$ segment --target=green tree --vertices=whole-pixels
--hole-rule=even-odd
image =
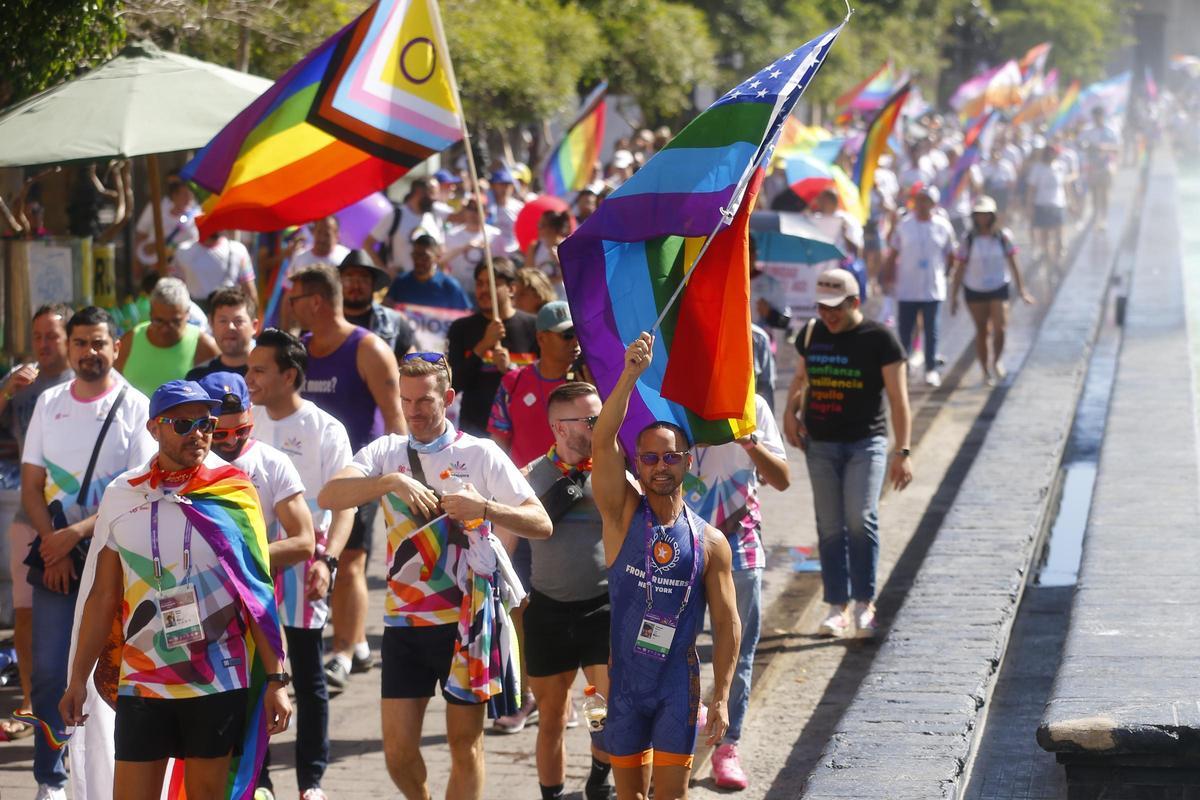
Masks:
[[[577,89],[587,66],[599,59],[605,47],[596,21],[573,3],[560,5],[552,0],[490,0],[484,3],[473,0],[444,0],[441,8],[451,55],[468,119],[476,126],[485,124],[494,129],[536,122],[578,102]]]
[[[690,118],[693,107],[692,92],[697,85],[712,84],[717,76],[715,67],[716,47],[702,11],[682,3],[663,0],[591,0],[584,5],[599,23],[607,48],[599,62],[596,74],[608,78],[613,93],[633,96],[643,113],[643,124],[653,126]]]
[[[1109,57],[1122,42],[1121,25],[1122,10],[1120,0],[993,0],[992,6],[1000,22],[1001,50],[1010,57],[1018,57],[1034,44],[1049,40],[1055,44],[1050,59],[1064,77],[1094,80],[1102,76]]]
[[[118,19],[119,0],[15,0],[4,13],[5,29],[0,39],[0,62],[4,67],[0,74],[0,108],[19,101],[112,57],[124,42],[124,28]]]

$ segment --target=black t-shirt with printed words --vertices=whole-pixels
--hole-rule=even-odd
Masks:
[[[822,321],[816,320],[807,348],[805,342],[807,330],[802,329],[796,339],[796,349],[805,360],[808,377],[808,392],[804,421],[809,436],[816,441],[850,442],[886,434],[886,424],[882,368],[906,358],[903,348],[891,329],[874,321],[865,319],[853,329],[837,334],[830,332]]]

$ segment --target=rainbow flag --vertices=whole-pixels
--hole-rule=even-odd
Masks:
[[[879,159],[888,146],[888,141],[912,90],[912,83],[905,83],[883,106],[867,128],[854,168],[852,178],[858,189],[860,202],[864,215],[869,216],[874,177]]]
[[[390,184],[433,154],[441,151],[462,139],[462,115],[435,0],[377,0],[360,16],[286,72],[283,77],[216,135],[185,167],[182,175],[220,196],[197,223],[202,236],[221,229],[269,231],[305,223],[333,213]]]
[[[251,481],[242,471],[231,465],[212,468],[201,465],[193,477],[176,495],[189,501],[179,507],[212,549],[224,569],[230,590],[240,599],[248,614],[264,633],[279,659],[285,655],[269,563],[267,537],[258,495]],[[263,699],[266,687],[266,671],[248,627],[244,639],[247,656],[251,659],[251,683],[247,701],[246,728],[242,753],[231,762],[227,796],[236,800],[252,800],[268,741]],[[116,682],[110,686],[98,687],[115,704]],[[129,481],[133,486],[151,479],[151,472]],[[113,632],[118,637],[123,636],[119,616]],[[121,646],[110,642],[110,648],[120,654]]]
[[[1059,103],[1057,111],[1048,129],[1048,133],[1056,133],[1068,122],[1073,113],[1073,109],[1077,106],[1081,92],[1081,82],[1077,79],[1072,82]]]
[[[603,140],[605,125],[607,82],[603,82],[586,97],[579,113],[563,138],[555,147],[547,158],[542,174],[543,189],[548,194],[564,197],[570,192],[577,192],[585,188],[592,178]]]
[[[983,115],[969,127],[965,135],[963,144],[964,150],[957,160],[945,186],[941,188],[943,205],[948,207],[961,193],[966,184],[966,180],[970,173],[971,167],[979,163],[990,148],[989,132],[992,124],[999,118],[1000,111],[992,110]]]
[[[892,62],[888,60],[869,76],[836,99],[835,106],[840,109],[852,109],[855,101],[865,94],[872,96],[878,95],[882,91],[886,92],[887,88],[894,84],[894,68]],[[886,101],[886,93],[883,97]]]
[[[1020,70],[1026,81],[1035,75],[1044,73],[1048,57],[1052,48],[1052,42],[1044,42],[1030,48],[1019,61]]]
[[[838,26],[772,63],[721,97],[614,193],[559,247],[565,283],[581,345],[601,393],[607,397],[621,374],[626,344],[652,327],[692,265],[696,265],[677,304],[670,308],[656,337],[654,362],[640,379],[622,430],[622,440],[631,455],[636,434],[652,420],[670,420],[682,426],[697,443],[718,444],[745,435],[755,428],[749,304],[748,221],[764,171],[785,121],[817,72],[843,26]]]

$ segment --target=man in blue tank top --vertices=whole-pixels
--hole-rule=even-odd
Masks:
[[[681,487],[690,465],[690,444],[684,431],[671,422],[654,422],[639,433],[635,465],[640,492],[629,481],[617,436],[639,377],[651,363],[653,338],[645,332],[626,350],[624,371],[604,405],[593,432],[593,495],[602,519],[611,608],[610,693],[604,736],[619,800],[646,797],[652,778],[656,800],[675,800],[686,797],[696,739],[696,723],[700,702],[699,663],[694,644],[702,627],[706,600],[712,621],[714,682],[706,738],[708,745],[719,744],[729,725],[727,702],[739,646],[740,632],[731,567],[733,559],[727,539],[686,507]]]

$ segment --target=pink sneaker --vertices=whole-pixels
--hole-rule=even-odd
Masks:
[[[736,743],[719,745],[713,752],[712,759],[712,771],[717,786],[726,789],[743,790],[747,788],[748,781],[745,773],[741,766]]]

